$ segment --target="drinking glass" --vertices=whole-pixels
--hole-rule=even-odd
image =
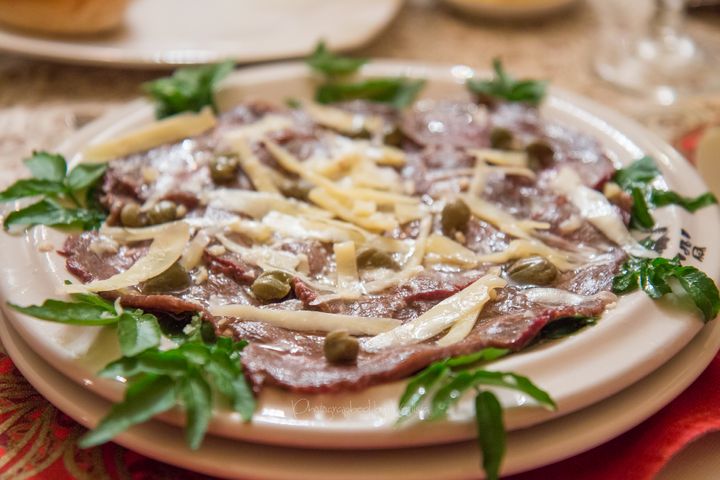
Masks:
[[[684,0],[595,0],[594,4],[600,19],[600,33],[593,60],[595,70],[601,78],[625,90],[646,96],[662,105],[672,104],[681,96],[720,90],[720,72],[718,58],[708,49],[703,48],[684,28]]]

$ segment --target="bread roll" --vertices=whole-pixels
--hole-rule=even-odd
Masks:
[[[38,32],[56,34],[91,34],[111,30],[118,27],[122,21],[129,0],[0,0],[0,23],[19,28]]]

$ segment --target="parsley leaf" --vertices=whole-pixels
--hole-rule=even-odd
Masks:
[[[613,292],[620,294],[625,294],[641,288],[651,298],[656,299],[673,292],[669,282],[674,278],[700,311],[705,322],[709,321],[716,317],[720,309],[720,294],[713,280],[693,266],[683,266],[677,257],[673,259],[659,258],[645,258],[631,257],[621,266],[620,271],[613,279]]]
[[[505,453],[506,445],[506,439],[504,427],[502,406],[495,395],[488,391],[480,391],[475,398],[475,410],[478,445],[482,453],[482,458],[483,468],[487,476],[487,480],[497,480],[499,477],[499,470]]]
[[[648,203],[646,200],[646,195],[643,189],[635,186],[631,188],[630,192],[633,202],[631,209],[631,227],[635,228],[648,230],[652,228],[655,224],[654,218],[652,217]]]
[[[665,191],[653,189],[651,195],[651,203],[658,207],[674,204],[678,205],[690,212],[693,213],[706,206],[719,203],[717,199],[712,193],[707,192],[696,197],[686,197],[672,191]]]
[[[315,100],[320,103],[326,104],[361,99],[379,103],[387,103],[398,109],[404,108],[411,105],[425,84],[425,80],[400,77],[383,77],[381,78],[372,78],[355,83],[327,83],[318,87],[316,91]]]
[[[120,431],[113,427],[118,423],[126,428],[151,418],[137,414],[151,408],[140,401],[140,408],[133,408],[138,400],[129,394],[136,384],[142,384],[149,377],[162,379],[174,393],[172,402],[164,411],[178,404],[184,405],[187,426],[186,437],[189,446],[194,449],[200,446],[212,415],[213,399],[213,387],[246,421],[250,419],[255,409],[256,403],[251,389],[246,382],[240,363],[240,353],[247,342],[235,342],[228,338],[221,337],[213,344],[206,343],[199,339],[190,339],[173,349],[162,351],[154,347],[133,356],[126,356],[107,365],[99,374],[104,377],[125,377],[129,385],[124,401],[113,408],[108,416],[113,421],[101,423],[98,428],[106,429],[108,433],[89,432],[87,441],[83,438],[85,446],[96,445],[109,440]],[[153,414],[160,412],[153,410]]]
[[[14,226],[21,226],[28,227],[38,225],[45,225],[55,227],[64,227],[79,228],[85,230],[89,230],[96,229],[100,227],[105,218],[105,214],[97,210],[82,208],[69,208],[64,206],[53,200],[47,198],[34,204],[8,214],[4,222],[4,227],[7,229]]]
[[[503,422],[502,408],[494,394],[488,391],[480,390],[480,386],[495,386],[519,391],[529,396],[546,408],[554,410],[556,405],[549,395],[525,377],[509,372],[488,371],[481,368],[466,368],[480,361],[490,361],[509,353],[506,349],[487,348],[473,354],[441,360],[430,365],[410,379],[406,388],[399,401],[399,423],[414,414],[425,401],[430,401],[430,411],[428,421],[445,417],[452,406],[469,390],[473,389],[477,392],[475,400],[476,423],[478,430],[478,444],[482,452],[484,469],[488,479],[497,479],[505,448],[505,434]]]
[[[82,448],[87,448],[107,442],[123,431],[136,424],[144,422],[150,419],[155,415],[167,411],[176,404],[176,386],[170,377],[159,375],[149,374],[129,384],[123,401],[114,405],[107,416],[103,418],[97,426],[79,439],[78,445]]]
[[[542,329],[538,335],[537,340],[540,341],[554,340],[566,337],[573,334],[586,327],[594,325],[598,322],[594,317],[579,316],[575,316],[573,317],[567,317],[558,319],[549,323],[544,327]]]
[[[648,230],[656,224],[650,212],[651,208],[673,205],[677,205],[693,213],[703,207],[718,203],[716,197],[711,193],[705,193],[695,197],[685,197],[673,191],[666,191],[657,189],[651,186],[651,183],[660,173],[653,159],[649,156],[645,156],[626,167],[615,172],[613,181],[632,196],[633,204],[631,211],[631,227]]]
[[[361,66],[365,64],[368,60],[364,58],[356,58],[334,54],[327,49],[324,41],[320,41],[311,55],[306,59],[306,63],[313,69],[327,76],[346,75],[356,72]]]
[[[9,303],[10,307],[20,312],[45,320],[74,325],[97,326],[117,324],[119,341],[123,357],[107,365],[98,375],[110,378],[124,377],[129,383],[123,401],[113,406],[108,414],[95,429],[81,438],[80,445],[84,448],[104,443],[131,426],[145,421],[179,404],[183,405],[186,413],[186,437],[188,445],[194,449],[199,448],[212,416],[213,402],[213,387],[246,422],[251,418],[256,405],[252,390],[246,382],[240,362],[240,353],[247,343],[209,334],[200,314],[195,316],[182,334],[174,338],[180,344],[174,349],[160,351],[161,329],[156,317],[141,310],[118,310],[113,302],[92,294],[73,294],[71,302],[49,299],[42,304],[24,307]]]
[[[654,160],[650,156],[646,156],[621,169],[617,170],[613,177],[613,181],[619,185],[621,189],[628,191],[637,186],[644,186],[656,178],[660,173],[655,164]]]
[[[58,154],[53,154],[43,151],[34,152],[32,156],[24,160],[25,165],[36,179],[56,182],[60,182],[65,178],[67,170],[66,162],[63,156]]]
[[[189,67],[176,70],[172,76],[158,79],[144,84],[142,89],[155,101],[157,118],[162,118],[186,111],[198,112],[208,105],[217,110],[214,100],[214,89],[218,82],[232,71],[235,65],[231,60],[219,64],[196,67]]]
[[[118,336],[121,352],[126,356],[132,356],[159,345],[161,337],[161,331],[155,316],[138,309],[118,311],[113,303],[97,295],[85,294],[74,294],[72,302],[51,299],[47,300],[41,305],[33,305],[24,307],[10,303],[7,304],[16,311],[45,320],[59,323],[86,326],[118,325]]]
[[[523,102],[535,106],[539,105],[543,99],[546,92],[547,82],[527,79],[521,80],[516,80],[506,73],[499,58],[493,59],[493,66],[495,73],[495,77],[490,80],[469,79],[466,83],[466,87],[473,93],[484,99],[500,99],[512,102]]]
[[[404,108],[412,104],[419,93],[425,85],[425,80],[402,77],[384,77],[370,78],[353,83],[337,81],[337,77],[356,72],[361,66],[367,63],[367,59],[340,56],[328,51],[324,43],[320,42],[313,53],[305,61],[312,69],[324,74],[327,81],[316,88],[315,99],[318,103],[326,104],[356,100],[367,100],[372,102],[388,104],[398,109]]]
[[[28,227],[36,225],[81,228],[85,230],[99,228],[105,218],[105,214],[99,205],[94,202],[92,190],[106,171],[106,164],[81,164],[68,173],[65,159],[60,155],[43,152],[35,152],[23,162],[35,178],[19,180],[0,193],[0,202],[4,202],[43,195],[41,200],[11,213],[5,218],[4,227],[21,226]]]

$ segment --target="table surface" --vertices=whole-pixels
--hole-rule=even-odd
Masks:
[[[589,65],[599,21],[592,2],[609,0],[589,0],[557,17],[518,24],[471,20],[429,0],[415,0],[407,3],[396,20],[376,39],[356,53],[370,57],[405,59],[445,63],[462,63],[486,69],[494,57],[500,56],[510,71],[519,76],[549,79],[555,85],[578,92],[634,117],[668,139],[701,124],[720,121],[720,96],[689,99],[672,108],[651,107],[641,99],[626,95],[605,84],[593,74]],[[139,84],[163,74],[159,72],[72,66],[24,59],[0,54],[0,156],[5,171],[0,177],[1,188],[20,170],[20,160],[34,149],[51,148],[83,124],[139,95]],[[684,478],[688,480],[714,478],[712,474],[720,471],[720,457],[712,455],[720,449],[720,432],[698,441],[672,461],[659,478],[666,480]],[[688,18],[688,30],[702,39],[720,44],[720,15]],[[633,5],[648,1],[634,0]]]

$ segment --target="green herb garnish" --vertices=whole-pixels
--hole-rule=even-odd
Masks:
[[[386,78],[373,78],[355,83],[329,83],[319,86],[316,91],[315,101],[325,104],[361,99],[379,103],[387,103],[398,109],[404,108],[412,104],[425,83],[424,80],[399,77],[390,77]]]
[[[7,215],[4,221],[4,227],[44,225],[80,228],[86,230],[99,228],[106,215],[92,199],[92,189],[103,175],[106,169],[106,164],[80,164],[68,173],[67,164],[63,156],[42,151],[38,151],[23,161],[32,174],[32,178],[19,180],[0,193],[0,202],[6,202],[23,198],[42,196],[43,198],[37,202]]]
[[[469,79],[466,83],[467,88],[473,93],[484,98],[499,99],[511,102],[521,102],[536,106],[540,104],[545,95],[546,91],[547,82],[527,79],[517,80],[506,73],[499,58],[493,59],[493,66],[495,73],[495,77],[490,80]]]
[[[653,159],[649,156],[645,156],[626,167],[617,171],[612,180],[633,197],[633,205],[631,211],[631,227],[647,230],[654,226],[655,222],[650,212],[652,208],[670,205],[677,205],[692,213],[699,209],[717,203],[716,197],[711,193],[705,193],[695,197],[685,197],[673,191],[666,191],[653,188],[651,184],[660,173]]]
[[[120,348],[123,355],[128,356],[136,355],[147,349],[159,346],[161,333],[156,317],[137,309],[119,309],[112,303],[96,295],[88,294],[74,294],[70,297],[75,301],[71,302],[50,299],[45,301],[42,305],[33,305],[24,307],[10,303],[7,304],[16,311],[45,320],[72,325],[89,326],[117,325]]]
[[[425,84],[425,80],[402,77],[382,77],[370,78],[353,83],[345,82],[338,78],[355,72],[363,65],[367,63],[367,59],[336,55],[328,51],[324,43],[320,42],[310,56],[306,58],[306,63],[314,70],[324,75],[327,81],[316,88],[315,100],[319,103],[326,104],[356,100],[367,100],[372,102],[388,104],[396,108],[401,109],[411,105]]]
[[[714,281],[694,266],[682,266],[678,257],[671,260],[664,258],[643,258],[631,257],[622,266],[619,273],[613,278],[613,292],[620,294],[628,293],[640,288],[651,298],[657,299],[665,295],[673,294],[670,282],[674,279],[700,311],[705,322],[714,319],[720,310],[720,295]]]
[[[130,426],[144,421],[177,405],[184,406],[186,417],[186,440],[191,449],[197,449],[201,443],[212,415],[213,401],[213,388],[245,421],[250,419],[255,408],[255,400],[243,374],[240,364],[240,353],[247,342],[236,342],[220,336],[214,344],[208,344],[196,339],[190,340],[173,349],[162,351],[155,348],[144,351],[137,355],[120,359],[107,365],[99,375],[110,378],[123,377],[129,380],[124,401],[113,406],[109,414],[90,432],[80,439],[79,445],[85,448],[105,443]],[[156,399],[153,403],[144,400],[148,395]]]
[[[586,327],[594,325],[597,323],[597,319],[593,317],[581,316],[574,316],[557,319],[547,324],[539,333],[537,337],[537,341],[557,340],[574,334]]]
[[[186,418],[186,441],[191,448],[197,449],[201,443],[212,415],[214,390],[244,419],[249,421],[255,408],[255,400],[242,372],[239,355],[247,342],[235,342],[229,338],[215,337],[214,332],[209,332],[199,315],[193,318],[187,328],[172,337],[180,346],[169,350],[160,350],[161,330],[157,317],[138,309],[123,310],[101,297],[91,294],[73,294],[71,303],[58,300],[46,300],[42,305],[25,307],[9,304],[16,311],[42,319],[66,324],[90,326],[117,325],[119,342],[123,357],[109,364],[100,372],[101,376],[110,378],[123,377],[127,380],[127,389],[123,401],[114,405],[98,426],[80,439],[79,444],[83,449],[109,441],[123,430],[179,405],[184,407]]]
[[[214,90],[218,82],[230,73],[236,65],[231,60],[222,63],[198,67],[189,67],[176,70],[172,76],[158,79],[144,84],[142,89],[154,100],[156,107],[156,118],[162,118],[187,111],[198,112],[208,105],[217,111],[214,99]]]
[[[475,406],[478,441],[483,457],[483,467],[488,479],[497,479],[505,448],[505,433],[500,403],[492,392],[481,389],[481,386],[495,386],[519,391],[529,396],[546,408],[553,410],[557,407],[550,396],[525,377],[507,372],[486,371],[481,368],[467,368],[472,365],[497,359],[510,352],[505,349],[486,348],[474,354],[446,359],[432,364],[411,378],[399,402],[399,422],[409,419],[426,401],[430,404],[429,420],[444,418],[451,407],[458,402],[464,393],[471,389],[476,391]]]
[[[338,55],[331,52],[327,49],[324,41],[320,41],[313,52],[305,61],[312,69],[327,76],[346,75],[354,73],[363,65],[369,61],[365,58],[357,58]]]

